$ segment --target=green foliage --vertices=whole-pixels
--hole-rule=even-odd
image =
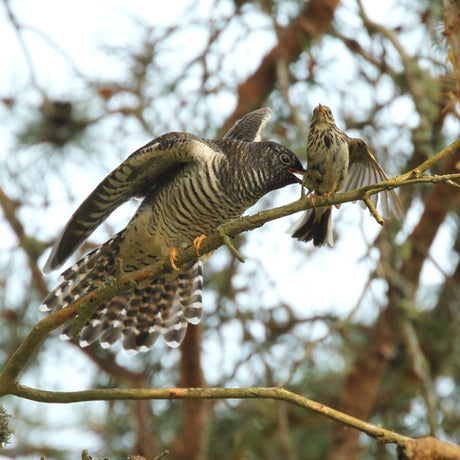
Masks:
[[[0,449],[2,448],[4,444],[8,444],[12,433],[9,427],[8,421],[11,416],[7,413],[3,406],[0,405]]]

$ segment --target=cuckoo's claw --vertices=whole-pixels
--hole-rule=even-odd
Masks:
[[[177,247],[173,246],[170,251],[169,260],[171,265],[174,270],[179,271],[179,269],[177,265],[176,264],[178,249]]]
[[[195,239],[193,243],[197,256],[201,255],[199,253],[199,252],[201,249],[203,241],[206,239],[206,235],[202,234],[196,238]]]

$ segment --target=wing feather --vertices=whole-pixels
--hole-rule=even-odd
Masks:
[[[218,153],[218,147],[214,144],[191,134],[185,133],[173,132],[161,136],[148,143],[133,153],[105,178],[85,200],[72,216],[54,245],[52,251],[44,268],[45,272],[58,268],[109,215],[123,203],[136,196],[144,196],[160,182],[172,177],[188,163],[206,161],[209,157]]]
[[[377,183],[389,179],[375,158],[368,144],[360,138],[349,138],[349,166],[348,177],[342,191],[350,190]],[[389,190],[372,195],[371,199],[374,205],[380,202],[381,211],[384,218],[396,218],[401,219],[405,216],[403,206],[398,196],[394,190]]]
[[[134,196],[143,197],[160,182],[175,174],[184,167],[186,163],[205,161],[211,156],[216,154],[217,144],[188,133],[172,132],[156,138],[133,153],[104,179],[86,199],[71,217],[54,246],[44,268],[45,272],[53,270],[62,265],[66,260],[114,210]],[[251,112],[239,119],[225,135],[223,139],[250,142],[261,141],[266,126],[271,118],[271,109],[266,107]]]
[[[258,142],[262,140],[265,128],[271,118],[271,108],[265,107],[260,109],[250,112],[237,121],[235,123],[225,135],[222,139],[229,139],[250,142]]]

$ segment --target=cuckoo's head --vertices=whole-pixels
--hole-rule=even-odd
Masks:
[[[305,170],[300,161],[292,151],[285,147],[274,142],[263,142],[259,144],[263,149],[263,155],[264,167],[269,173],[270,183],[270,189],[274,190],[290,184],[301,183],[301,180],[295,175],[303,175]]]

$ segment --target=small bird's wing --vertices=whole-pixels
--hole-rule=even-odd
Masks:
[[[349,146],[349,165],[348,178],[342,190],[346,191],[377,183],[389,179],[375,158],[368,144],[360,138],[348,138]],[[402,219],[404,216],[404,210],[401,202],[394,190],[385,190],[385,191],[372,195],[371,200],[376,206],[380,196],[380,205],[382,214],[384,218],[395,218]]]
[[[105,178],[85,200],[71,217],[55,244],[44,268],[45,272],[58,268],[107,217],[118,207],[131,198],[144,196],[150,191],[161,181],[168,180],[188,163],[197,162],[205,162],[210,157],[217,154],[216,147],[209,142],[191,134],[185,133],[173,132],[161,136],[150,142],[133,153]]]
[[[271,118],[271,108],[265,107],[260,109],[250,112],[237,121],[224,136],[223,139],[228,139],[249,142],[257,142],[261,141],[266,126]]]

